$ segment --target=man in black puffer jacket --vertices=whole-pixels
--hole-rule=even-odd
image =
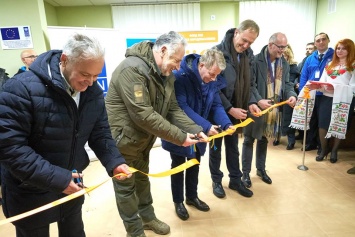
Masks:
[[[2,92],[2,88],[3,84],[7,81],[8,78],[9,80],[8,74],[5,72],[6,70],[2,68],[0,68],[0,92]],[[1,164],[0,166],[0,187],[1,185]],[[2,205],[2,199],[0,194],[0,205]]]
[[[80,34],[74,34],[69,40],[64,47],[63,51],[53,50],[41,54],[30,67],[29,71],[19,74],[6,82],[0,95],[0,159],[2,167],[2,182],[3,210],[6,217],[11,217],[41,206],[83,189],[82,183],[74,183],[73,178],[81,178],[81,173],[88,165],[90,161],[84,147],[87,142],[103,165],[110,176],[123,172],[130,176],[125,160],[119,152],[111,135],[106,112],[103,93],[96,81],[104,66],[104,50],[96,40]],[[81,210],[84,199],[84,195],[58,206],[14,222],[17,237],[27,237],[31,236],[44,237],[49,236],[49,224],[58,221],[59,237],[81,237],[85,236]],[[78,173],[71,173],[75,169]]]

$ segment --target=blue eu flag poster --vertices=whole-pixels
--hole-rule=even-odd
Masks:
[[[19,40],[20,38],[19,31],[17,27],[14,27],[10,28],[1,28],[1,32],[2,40]]]

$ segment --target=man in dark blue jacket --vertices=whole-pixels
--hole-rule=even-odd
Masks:
[[[75,193],[84,187],[82,182],[74,183],[73,178],[82,178],[81,172],[88,166],[90,161],[84,147],[87,142],[103,165],[110,176],[123,172],[130,176],[125,160],[119,152],[111,135],[105,107],[103,93],[96,81],[104,66],[104,49],[100,46],[99,42],[84,35],[75,34],[69,40],[64,47],[63,51],[52,50],[40,55],[36,61],[30,66],[30,70],[16,76],[6,82],[0,95],[0,159],[2,168],[2,182],[3,210],[6,217],[11,217],[52,202],[69,194]],[[28,237],[32,236],[43,237],[49,236],[49,223],[58,222],[59,237],[85,237],[81,210],[84,199],[84,195],[58,206],[14,222],[17,237]],[[74,169],[79,172],[74,174]],[[121,180],[126,178],[119,176]]]
[[[204,134],[213,135],[218,134],[218,128],[225,130],[229,128],[233,129],[232,124],[225,111],[222,105],[219,93],[220,89],[224,88],[226,85],[225,79],[219,75],[221,71],[225,69],[226,65],[222,52],[215,48],[206,50],[204,55],[191,54],[184,57],[179,70],[174,72],[176,79],[174,86],[177,101],[183,110],[196,124],[202,126]],[[172,160],[172,169],[182,164],[187,160],[195,158],[199,161],[206,151],[206,143],[197,143],[195,149],[192,147],[179,146],[162,139],[162,147],[169,152]],[[207,211],[210,209],[208,205],[198,198],[197,189],[198,183],[199,165],[196,165],[186,170],[186,177],[185,181],[186,187],[186,204],[191,205],[202,211]],[[187,220],[189,215],[183,203],[184,199],[184,172],[179,173],[171,176],[171,186],[174,205],[176,213],[180,219]],[[219,126],[211,124],[210,120],[215,121]]]
[[[0,68],[0,92],[2,92],[2,87],[5,82],[9,79],[8,74],[5,72],[6,70],[2,68]],[[0,188],[1,186],[1,164],[0,166]],[[0,205],[2,205],[2,199],[0,194]]]

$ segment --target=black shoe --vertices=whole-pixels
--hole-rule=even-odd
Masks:
[[[186,203],[187,205],[191,205],[197,208],[198,210],[206,212],[210,210],[209,206],[204,202],[197,197],[192,199],[186,198]]]
[[[317,152],[317,155],[320,155],[322,151],[322,149],[319,145]]]
[[[243,173],[243,175],[241,179],[243,183],[246,188],[250,188],[252,185],[251,180],[249,174],[250,173]]]
[[[262,181],[268,184],[271,184],[272,182],[271,178],[267,175],[265,170],[257,170],[257,174],[260,178],[261,176]]]
[[[327,158],[327,156],[329,152],[327,150],[325,153],[321,152],[320,153],[316,158],[316,161],[320,162],[321,161],[322,161]]]
[[[330,157],[330,162],[332,163],[336,163],[337,161],[337,152],[335,151],[334,153],[332,150]]]
[[[253,194],[253,192],[245,187],[243,183],[240,181],[236,181],[238,182],[230,182],[228,187],[233,190],[237,191],[239,194],[245,197],[251,197]]]
[[[216,182],[212,182],[213,193],[216,197],[220,198],[224,198],[226,196],[225,192],[221,183]]]
[[[315,145],[310,144],[306,144],[305,148],[305,152],[306,151],[316,150],[317,148],[317,146]]]
[[[174,203],[175,207],[175,211],[178,217],[182,220],[187,220],[189,217],[189,215],[183,203]]]
[[[294,149],[294,145],[296,144],[293,143],[289,143],[286,148],[286,150],[293,150]]]
[[[274,140],[273,142],[273,146],[276,146],[280,144],[281,143],[277,140]]]
[[[355,167],[352,168],[347,171],[348,174],[355,174]]]

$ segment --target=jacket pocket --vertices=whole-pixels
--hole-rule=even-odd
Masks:
[[[149,142],[151,140],[150,135],[127,126],[125,126],[120,134],[117,135],[115,139],[116,139],[116,144],[119,149],[120,152],[124,155],[137,156],[135,157],[142,156],[142,154],[141,153],[146,149]]]

